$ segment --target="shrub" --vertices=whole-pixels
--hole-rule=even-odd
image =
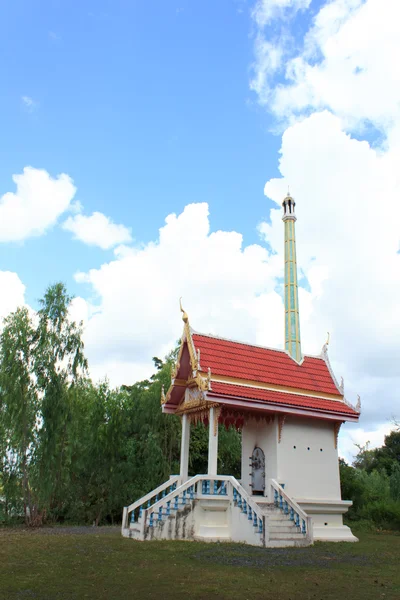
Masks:
[[[358,513],[360,518],[363,519],[373,521],[378,528],[400,530],[400,503],[392,500],[379,500],[366,505],[361,508]]]

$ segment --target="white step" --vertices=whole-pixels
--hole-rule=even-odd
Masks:
[[[305,539],[299,539],[295,538],[297,539],[293,539],[277,540],[273,539],[266,542],[266,547],[268,548],[301,547],[308,546],[309,542]]]
[[[300,540],[305,538],[304,534],[300,533],[292,532],[284,532],[280,533],[270,532],[270,539],[279,540]]]
[[[257,506],[264,512],[272,512],[276,510],[278,510],[277,509],[274,504],[266,503],[256,502]]]
[[[292,521],[286,516],[278,514],[272,514],[270,515],[265,515],[267,520],[271,522],[279,522],[290,523],[294,523],[294,521]]]
[[[287,533],[298,533],[298,530],[292,525],[285,524],[285,525],[274,526],[273,527],[271,523],[269,526],[269,531],[274,534]]]
[[[230,535],[229,528],[227,525],[221,526],[213,526],[201,525],[198,532],[196,536],[197,539],[208,540],[214,539],[223,540],[221,539],[230,540]]]

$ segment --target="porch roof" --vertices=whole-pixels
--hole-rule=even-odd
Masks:
[[[325,413],[329,412],[345,419],[356,416],[358,417],[358,413],[341,399],[335,400],[324,398],[254,387],[218,382],[212,382],[211,389],[207,392],[207,396],[210,400],[216,397],[220,398],[225,403],[229,398],[247,401],[251,400],[263,404],[274,405],[279,412],[286,407],[291,409],[296,408],[321,413]]]

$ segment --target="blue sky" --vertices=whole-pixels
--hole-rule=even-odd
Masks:
[[[0,193],[14,190],[10,174],[19,173],[27,165],[47,170],[53,177],[62,171],[71,177],[78,189],[76,196],[88,214],[96,210],[129,227],[137,243],[153,240],[167,213],[181,211],[187,203],[207,201],[210,206],[212,229],[240,230],[246,243],[257,241],[256,225],[268,215],[271,204],[263,194],[265,180],[277,175],[280,139],[269,131],[274,124],[267,112],[258,106],[254,92],[249,91],[250,69],[253,59],[253,27],[249,3],[231,0],[193,2],[189,0],[138,2],[120,0],[72,3],[44,0],[38,5],[27,0],[2,3],[0,10],[1,34],[1,71],[4,84],[0,100],[1,132]],[[1,262],[1,268],[18,272],[27,287],[27,300],[33,304],[50,282],[63,279],[74,294],[82,293],[82,287],[75,284],[72,274],[101,264],[105,257],[103,251],[72,240],[68,232],[52,229],[47,235],[8,245]],[[32,107],[24,106],[23,97],[32,98]]]

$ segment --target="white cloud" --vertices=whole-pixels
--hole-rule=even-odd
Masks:
[[[263,27],[273,19],[278,16],[282,16],[287,12],[295,13],[299,10],[304,10],[311,4],[311,0],[258,0],[252,12],[253,17],[258,26]]]
[[[396,427],[391,423],[384,423],[374,428],[368,427],[365,429],[358,426],[348,426],[340,431],[338,442],[339,452],[339,456],[345,459],[351,465],[359,451],[358,446],[364,447],[368,444],[369,449],[380,447],[383,445],[385,436],[389,434]]]
[[[108,375],[113,383],[131,383],[152,371],[151,357],[155,355],[163,356],[173,348],[181,333],[182,325],[178,299],[182,295],[185,308],[192,317],[192,325],[199,330],[255,342],[280,346],[283,339],[282,319],[277,317],[282,309],[282,299],[275,291],[276,276],[282,272],[281,262],[258,245],[244,247],[240,233],[220,231],[209,233],[208,204],[189,204],[180,215],[169,215],[157,241],[130,252],[119,253],[115,259],[101,267],[77,276],[78,281],[89,283],[100,300],[88,322],[85,334],[86,346],[93,374]]]
[[[398,214],[400,207],[400,185],[396,166],[400,159],[399,151],[382,152],[371,148],[367,142],[355,140],[343,131],[340,119],[327,111],[317,113],[287,129],[283,134],[280,167],[283,178],[270,180],[266,185],[265,193],[279,205],[289,182],[297,203],[298,266],[308,279],[312,291],[301,290],[300,303],[302,322],[303,351],[318,352],[327,332],[331,332],[331,356],[337,375],[343,375],[353,398],[359,392],[363,399],[363,416],[366,421],[389,419],[397,403],[396,392],[400,387],[400,360],[398,302],[400,294],[400,233],[396,219],[389,216]],[[271,211],[271,224],[263,223],[260,229],[283,262],[281,209]]]
[[[10,312],[15,311],[17,307],[25,305],[25,287],[24,285],[16,273],[8,271],[0,271],[0,288],[2,292],[0,295],[0,326],[3,318],[7,316]]]
[[[256,92],[261,103],[264,104],[268,102],[271,93],[270,86],[270,80],[275,73],[281,66],[284,56],[284,49],[282,43],[276,43],[269,41],[260,33],[258,33],[254,45],[254,51],[256,60],[254,67],[254,76],[250,83],[250,87],[252,91]]]
[[[68,210],[76,191],[72,181],[67,175],[63,174],[53,178],[44,170],[25,167],[22,174],[12,176],[16,187],[16,192],[9,192],[0,197],[0,242],[21,241],[29,237],[42,235],[48,229],[55,224],[61,214]]]
[[[33,110],[37,107],[37,103],[29,96],[25,96],[27,95],[21,97],[21,102],[22,100],[23,105],[29,112],[33,112]]]
[[[259,58],[259,41],[255,45],[256,64],[254,81],[264,83],[259,86],[251,86],[259,95],[260,103],[269,103],[269,107],[277,116],[291,119],[294,114],[309,114],[310,110],[319,110],[327,108],[341,117],[348,128],[358,128],[370,123],[385,132],[400,118],[400,72],[392,58],[400,54],[400,37],[398,33],[398,24],[400,17],[400,3],[396,0],[333,0],[322,7],[315,17],[312,26],[305,37],[302,51],[288,58],[284,65],[284,79],[271,88],[270,65]],[[273,52],[282,54],[282,46],[278,43]],[[260,31],[259,37],[265,35]]]
[[[89,245],[93,245],[98,246],[103,249],[109,249],[115,246],[127,243],[131,241],[131,234],[129,229],[123,225],[113,223],[110,218],[99,212],[95,212],[90,216],[86,216],[79,214],[73,217],[69,217],[63,224],[64,229],[70,231],[74,234],[75,238]]]

